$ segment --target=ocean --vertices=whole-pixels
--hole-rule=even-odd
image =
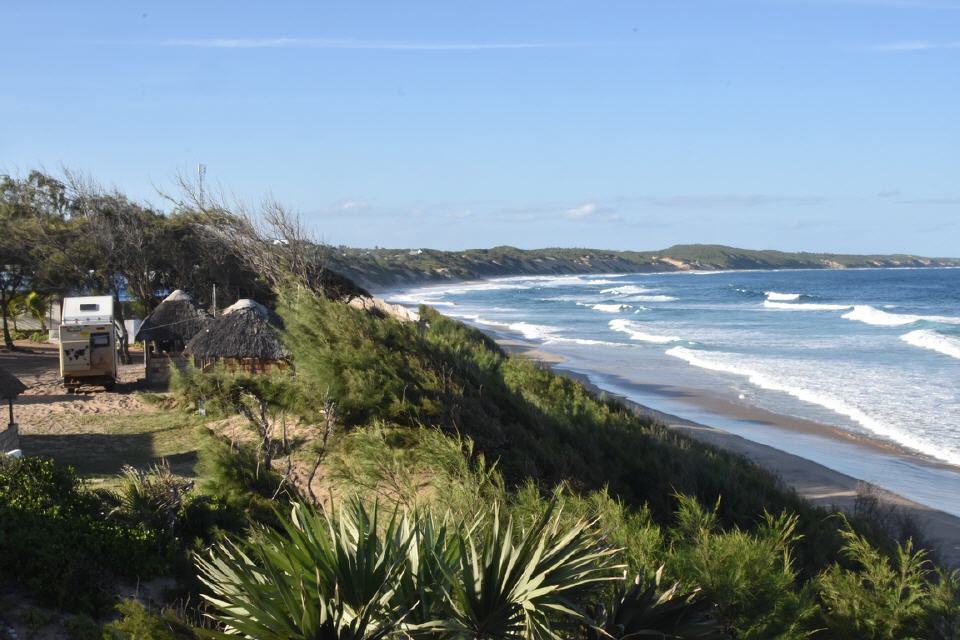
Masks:
[[[387,293],[386,299],[408,305],[429,304],[448,315],[507,338],[518,338],[564,358],[562,367],[589,377],[595,384],[653,408],[724,429],[871,482],[928,505],[960,516],[960,269],[865,269],[827,270],[730,271],[516,277],[422,287]],[[769,416],[781,416],[830,429],[791,429]]]

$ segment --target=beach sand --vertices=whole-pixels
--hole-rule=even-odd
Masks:
[[[506,350],[532,359],[560,374],[575,379],[597,394],[618,400],[638,414],[650,417],[701,442],[741,454],[776,475],[784,484],[815,505],[830,509],[851,512],[864,485],[863,481],[802,457],[745,438],[718,428],[699,423],[646,406],[600,388],[585,375],[565,369],[563,357],[544,350],[541,346],[487,332],[495,340]],[[926,506],[884,489],[871,486],[870,493],[884,506],[894,508],[913,519],[919,526],[927,542],[934,546],[941,562],[952,567],[960,567],[960,518]],[[793,429],[854,442],[859,446],[876,448],[889,452],[892,448],[884,444],[857,437],[830,426],[762,411],[749,411],[741,407],[712,398],[698,397],[688,390],[674,392],[688,394],[694,402],[700,402],[716,413],[728,412],[733,417],[757,422],[770,421],[780,428]]]

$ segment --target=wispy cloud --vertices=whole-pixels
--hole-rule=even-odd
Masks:
[[[960,41],[940,42],[925,40],[907,40],[868,46],[867,49],[880,52],[905,52],[931,50],[960,49]]]
[[[941,197],[921,198],[897,200],[895,203],[905,205],[960,205],[960,196],[953,197]]]
[[[810,206],[824,203],[828,199],[822,196],[792,196],[768,194],[705,194],[701,195],[642,196],[623,198],[627,202],[633,202],[643,205],[661,208],[701,209],[728,208],[752,208],[777,205],[796,206]]]
[[[565,218],[577,220],[589,217],[597,214],[600,209],[596,203],[591,202],[566,210],[563,214]]]
[[[311,48],[324,49],[443,51],[476,50],[541,49],[583,47],[587,43],[559,42],[436,42],[414,41],[392,41],[328,38],[269,37],[267,38],[191,38],[169,39],[161,42],[163,46],[194,48],[229,49]]]

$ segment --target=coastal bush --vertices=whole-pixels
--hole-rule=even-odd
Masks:
[[[72,469],[38,458],[0,460],[0,575],[22,587],[45,603],[59,608],[97,612],[109,604],[114,581],[119,577],[151,576],[163,568],[166,559],[157,552],[155,535],[149,530],[116,522],[104,517],[102,504],[96,495],[84,489]]]
[[[179,618],[175,611],[168,608],[158,612],[150,610],[140,601],[133,599],[125,599],[115,607],[120,615],[118,619],[106,625],[101,636],[102,640],[193,640],[198,637],[195,629]]]
[[[683,580],[701,586],[704,597],[719,605],[719,617],[732,629],[736,629],[738,638],[762,640],[768,638],[797,639],[809,637],[812,630],[809,622],[818,610],[812,588],[797,588],[797,576],[792,566],[792,548],[798,539],[796,532],[797,520],[795,516],[766,514],[760,524],[750,533],[735,527],[726,531],[718,530],[715,511],[704,507],[688,496],[682,496],[677,514],[677,527],[670,532],[673,539],[668,569]]]
[[[943,602],[931,602],[929,576],[931,569],[923,551],[915,551],[910,541],[898,546],[895,557],[891,559],[881,553],[864,538],[848,527],[842,533],[845,540],[844,554],[854,565],[853,570],[846,570],[836,563],[821,575],[819,581],[820,596],[823,602],[823,615],[827,625],[838,637],[852,637],[881,640],[925,637],[924,629],[927,624],[927,605],[939,607]]]
[[[369,506],[378,503],[451,514],[462,523],[488,505],[500,502],[504,519],[529,524],[556,502],[558,526],[570,526],[585,517],[634,574],[653,580],[652,567],[664,566],[663,575],[717,605],[717,615],[732,635],[742,638],[850,637],[843,635],[868,623],[868,611],[830,601],[820,584],[847,544],[839,521],[786,489],[769,473],[740,456],[698,443],[525,359],[508,355],[481,333],[422,307],[420,326],[375,316],[306,293],[291,291],[278,295],[286,329],[284,339],[293,356],[295,382],[290,396],[277,396],[278,410],[314,418],[334,406],[338,422],[337,438],[328,444],[321,482],[336,504],[352,496]],[[956,581],[931,574],[923,576],[924,606],[910,624],[930,637],[951,637],[931,630],[957,628]],[[851,518],[858,535],[882,558],[895,557],[896,546],[864,516]],[[859,572],[850,558],[837,563],[835,582]]]
[[[689,495],[708,505],[723,496],[716,513],[722,527],[756,528],[764,511],[796,513],[798,539],[792,552],[797,573],[811,578],[836,559],[843,543],[836,523],[827,520],[828,513],[805,502],[766,471],[741,456],[705,445],[634,413],[621,404],[596,397],[579,383],[558,375],[526,359],[506,354],[486,336],[425,306],[420,309],[422,324],[404,323],[389,317],[379,317],[292,287],[278,293],[279,311],[285,322],[284,341],[292,355],[300,396],[295,404],[319,408],[321,398],[329,398],[345,431],[380,422],[393,428],[433,428],[455,437],[467,437],[487,460],[494,460],[507,488],[521,487],[530,477],[547,489],[566,482],[575,493],[607,489],[611,496],[634,507],[648,506],[654,521],[662,525],[673,517],[678,493]],[[880,544],[887,536],[877,530],[869,538]]]
[[[658,585],[619,591],[610,602],[602,603],[602,587],[621,583],[615,550],[606,544],[592,521],[578,520],[569,526],[560,519],[555,502],[525,526],[518,526],[512,518],[500,516],[500,506],[494,504],[465,522],[427,512],[394,513],[382,521],[379,509],[368,510],[359,502],[351,502],[323,515],[304,505],[294,504],[290,516],[281,518],[283,532],[261,528],[245,543],[233,541],[221,544],[196,561],[209,593],[206,597],[226,631],[248,638],[365,638],[408,637],[463,639],[578,638],[610,637],[605,630],[620,631],[619,637],[707,638],[718,631],[708,606],[693,593],[680,594],[676,585],[662,592]],[[645,636],[624,636],[624,623],[635,633],[644,632]]]

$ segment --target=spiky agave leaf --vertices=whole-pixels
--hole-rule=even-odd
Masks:
[[[648,585],[639,575],[629,589],[620,588],[607,603],[597,603],[588,607],[589,619],[586,637],[590,640],[700,640],[723,638],[718,621],[712,616],[713,604],[698,596],[699,589],[680,594],[678,582],[661,592],[660,587],[663,569],[662,565]]]
[[[478,531],[468,531],[458,539],[459,562],[453,567],[457,574],[448,576],[449,589],[447,596],[451,612],[450,629],[457,636],[471,639],[556,638],[553,621],[557,619],[575,620],[581,618],[574,600],[601,583],[615,578],[612,557],[616,550],[604,548],[593,530],[593,522],[581,520],[567,530],[560,530],[558,514],[554,515],[556,503],[552,502],[528,530],[517,531],[512,520],[502,523],[495,505],[492,523]]]
[[[394,592],[399,605],[413,602],[417,603],[405,621],[405,629],[408,634],[419,637],[435,637],[438,630],[442,629],[449,610],[446,594],[448,590],[447,582],[459,560],[460,549],[457,540],[470,527],[461,522],[452,524],[449,512],[440,518],[428,511],[404,516],[395,534],[399,540],[408,539],[409,543],[405,547],[404,570],[397,580]]]

